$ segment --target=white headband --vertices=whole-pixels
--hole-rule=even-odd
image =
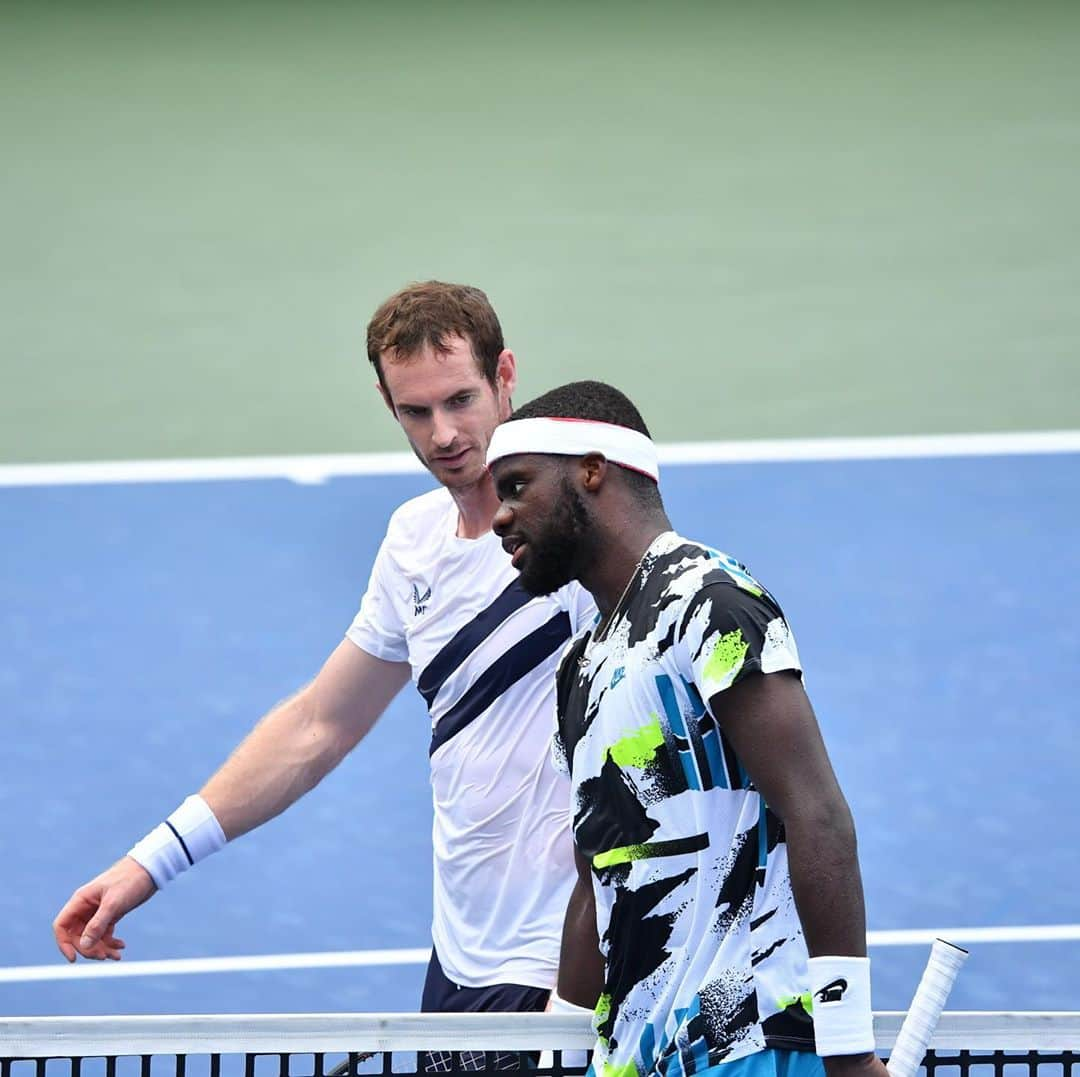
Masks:
[[[565,418],[528,418],[507,421],[496,428],[487,451],[487,464],[511,455],[533,453],[580,456],[595,452],[604,455],[608,460],[644,474],[658,482],[659,474],[658,454],[655,445],[646,435],[622,426],[599,421]]]

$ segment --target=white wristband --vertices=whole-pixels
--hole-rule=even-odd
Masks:
[[[212,811],[200,795],[188,797],[167,819],[138,842],[127,854],[147,871],[159,890],[179,874],[223,847],[226,843],[225,835]]]
[[[550,994],[547,1008],[549,1013],[564,1014],[588,1015],[594,1018],[594,1011],[570,1002],[559,995],[557,989],[553,988]],[[584,1071],[590,1064],[590,1052],[566,1048],[562,1048],[561,1053],[561,1060],[563,1068],[579,1068]],[[552,1052],[548,1051],[541,1054],[538,1069],[543,1070],[549,1070],[553,1068],[553,1059]]]
[[[557,989],[552,989],[549,997],[548,1008],[548,1012],[567,1014],[588,1014],[592,1016],[594,1011],[571,1002],[563,998],[558,994]]]
[[[808,960],[816,1052],[821,1057],[872,1052],[875,1046],[874,1041],[870,983],[870,958],[823,956]]]

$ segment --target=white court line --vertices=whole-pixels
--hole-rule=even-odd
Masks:
[[[296,969],[360,967],[427,964],[431,949],[412,949],[326,952],[112,962],[107,963],[81,962],[73,966],[59,962],[47,965],[0,968],[0,984],[113,977],[276,971]],[[938,936],[956,943],[1006,943],[1080,941],[1080,924],[868,931],[867,940],[870,947],[899,947],[931,944]]]
[[[430,948],[368,951],[321,952],[205,958],[107,962],[81,962],[75,965],[59,964],[0,968],[0,984],[7,983],[109,977],[120,977],[232,972],[267,971],[320,968],[426,964],[430,957]]]
[[[1080,924],[999,927],[960,927],[952,928],[867,931],[867,941],[870,946],[883,947],[930,944],[939,937],[955,943],[1014,943],[1060,941],[1080,941]]]
[[[147,460],[0,465],[0,487],[268,479],[286,479],[301,484],[317,484],[337,476],[386,475],[421,472],[421,466],[410,452],[382,452],[378,453],[202,459]],[[1080,429],[1010,433],[964,434],[667,443],[659,445],[660,461],[667,465],[727,463],[900,459],[978,456],[1080,453]]]

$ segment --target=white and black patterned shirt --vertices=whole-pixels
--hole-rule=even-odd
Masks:
[[[799,999],[808,989],[807,954],[790,886],[783,826],[760,797],[705,702],[749,674],[801,669],[796,647],[778,605],[737,560],[668,531],[655,540],[643,560],[640,574],[599,641],[587,632],[566,651],[559,669],[559,728],[552,748],[557,764],[571,771],[575,842],[592,865],[599,933],[606,966],[605,988],[597,1012],[597,1072],[678,1077],[770,1047],[813,1050],[812,1024]]]

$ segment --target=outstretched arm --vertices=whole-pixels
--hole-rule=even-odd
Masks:
[[[235,838],[276,816],[324,778],[367,733],[408,677],[408,665],[376,659],[345,639],[310,684],[266,715],[201,790],[201,795],[215,815],[227,839]],[[126,855],[97,877],[75,891],[52,923],[57,945],[69,962],[78,954],[93,959],[119,959],[124,943],[114,935],[118,920],[151,897],[156,889],[147,871]]]
[[[265,716],[201,790],[201,794],[215,814],[227,838],[231,840],[277,816],[331,772],[372,727],[408,678],[407,664],[387,662],[369,655],[346,639],[334,651],[316,678],[309,685]]]

